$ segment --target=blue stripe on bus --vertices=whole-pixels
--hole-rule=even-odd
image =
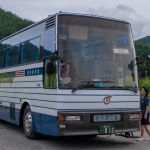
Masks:
[[[0,102],[3,102],[12,103],[9,101],[0,100]],[[12,102],[16,104],[23,105],[20,103]]]
[[[119,94],[104,94],[106,95],[102,94],[92,94],[94,95],[90,94],[55,94],[41,93],[35,93],[21,92],[14,92],[4,91],[0,91],[0,92],[13,93],[29,94],[34,94],[39,95],[37,94],[44,95],[50,95],[63,96],[105,96],[109,95],[114,96],[141,96],[138,94],[139,95],[135,95],[131,94],[132,95],[128,94],[127,95]],[[51,90],[55,90],[56,92],[56,89],[48,89]],[[30,88],[32,88],[31,86]]]
[[[37,132],[42,134],[54,136],[58,136],[58,124],[57,117],[55,116],[48,115],[35,112],[32,112],[33,122],[33,130]],[[19,125],[20,119],[19,121],[20,117],[20,109],[16,109],[15,107],[15,116],[16,120],[14,120],[10,119],[10,107],[2,106],[0,104],[0,119],[10,122],[14,124]],[[6,111],[1,111],[4,110]]]
[[[52,108],[52,107],[43,107],[43,106],[32,105],[32,104],[29,106],[38,107],[38,108],[46,108],[46,109],[52,109],[52,110],[64,110],[64,109],[57,109],[57,108]],[[77,108],[74,109],[73,107],[71,110],[87,110],[87,109],[77,109]],[[101,110],[101,109],[90,109],[90,110]],[[4,101],[5,102],[11,103],[9,101]],[[3,100],[0,100],[1,102],[3,102]],[[19,103],[16,103],[14,102],[15,104],[19,104]],[[70,109],[65,109],[65,110],[70,110]],[[111,109],[111,108],[105,110],[108,110]],[[102,103],[102,102],[98,102],[98,103]],[[0,105],[0,106],[3,106],[3,105]],[[119,104],[120,102],[118,102]],[[138,101],[139,104],[139,101]],[[20,104],[21,105],[21,103]],[[124,103],[124,102],[123,102]],[[125,102],[126,103],[126,102]],[[88,109],[89,110],[89,109]]]
[[[37,68],[33,68],[22,70],[20,71],[24,71],[24,74],[23,72],[22,76],[19,77],[29,76],[42,75],[43,75],[43,67],[39,67]],[[17,71],[4,72],[0,73],[0,75],[2,75],[6,73],[9,74],[13,75],[13,77],[17,77],[16,74],[16,72],[19,72],[20,70],[15,70]]]
[[[130,111],[128,110],[133,111],[137,111],[135,110],[140,111],[140,108],[105,108],[107,109],[103,108],[104,109],[100,108],[102,109],[58,109],[60,111],[71,111],[72,113],[72,110],[75,111],[80,111],[78,110],[82,111],[86,111],[84,110],[89,111],[123,111],[121,110],[126,111]]]
[[[11,84],[15,83],[28,82],[42,82],[42,80],[38,80],[34,81],[16,81]]]
[[[1,105],[0,106],[0,119],[7,121],[14,124],[19,125],[20,109],[19,111],[19,109],[15,109],[15,120],[11,119],[10,118],[10,107],[5,106]]]
[[[51,102],[64,103],[103,103],[103,99],[102,101],[94,101],[88,102],[90,101],[83,101],[85,102],[81,101],[83,102],[79,101],[78,102],[76,101],[61,101],[57,100],[59,101],[55,100],[57,101],[51,100],[46,100],[36,99],[26,98],[16,97],[4,96],[0,96],[1,97],[12,98],[21,99],[19,98],[24,99],[26,99],[36,101],[42,101]],[[109,103],[126,103],[137,102],[141,102],[139,101],[112,101]]]
[[[33,130],[39,133],[46,134],[44,135],[58,136],[58,124],[57,117],[55,116],[48,115],[35,112],[32,112],[33,120]]]
[[[26,69],[25,72],[25,76],[29,76],[42,75],[43,73],[43,67],[38,67],[40,68],[36,68]]]
[[[98,111],[105,110],[109,111],[110,110],[118,110],[116,109],[120,110],[124,110],[129,109],[133,110],[135,108],[112,108],[102,109],[104,108],[96,109],[98,108],[84,109],[85,108],[81,109],[75,108],[69,109],[71,108],[65,109],[58,109],[60,108],[56,109],[58,108],[46,107],[34,105],[31,104],[30,106],[38,108],[43,108],[51,110],[64,111],[77,111],[75,110],[80,111],[78,110],[82,111],[83,109],[83,111],[88,110],[97,110]],[[19,103],[14,103],[17,104]],[[4,105],[0,105],[1,106],[2,106]],[[10,103],[9,101],[8,103]],[[5,107],[6,106],[4,106],[4,107]]]
[[[57,108],[59,109],[56,108],[44,107],[43,106],[31,105],[31,106],[40,108],[44,108],[54,110],[61,110],[66,111],[71,110],[69,111],[80,110],[84,110],[82,111],[87,110],[100,110],[98,111],[103,110],[111,110],[111,108],[105,109],[96,109],[98,108],[85,109],[84,108],[82,109],[73,108],[69,109],[71,108],[65,109],[61,109]],[[114,110],[116,109],[118,108],[114,108]],[[120,109],[120,108],[119,107],[119,109]],[[122,108],[121,107],[121,109],[122,109]]]
[[[42,87],[0,87],[0,88],[4,88],[2,89],[7,88],[26,88],[24,89],[29,88],[44,88]]]
[[[43,108],[50,109],[60,111],[80,111],[78,110],[83,111],[94,111],[92,110],[97,111],[103,111],[108,110],[106,111],[117,110],[115,111],[120,110],[125,110],[123,111],[128,110],[140,110],[140,107],[139,109],[137,108],[105,108],[107,109],[103,108],[98,109],[96,108],[91,109],[93,108],[89,109],[76,109],[78,108],[72,109],[74,108],[70,109],[71,108],[67,109],[58,109],[54,108],[44,107],[34,105],[30,105],[34,107]]]
[[[140,110],[140,107],[139,109],[137,108],[101,108],[99,109],[95,108],[91,109],[93,108],[89,109],[77,109],[78,108],[72,109],[74,108],[70,109],[58,109],[54,108],[44,107],[33,105],[29,105],[33,107],[43,108],[55,110],[60,111],[73,111],[78,110],[76,111],[81,110],[81,111],[84,110],[83,111],[87,110],[90,111],[94,110],[101,111],[102,109],[102,111],[106,110],[108,111],[111,110],[109,111],[114,110]],[[11,108],[6,106],[0,105],[0,106],[1,107],[6,107],[7,109]]]
[[[86,101],[82,102],[84,101],[80,102],[77,102],[73,101],[75,102],[69,101],[56,101],[44,100],[30,99],[28,100],[42,101],[50,102],[63,103],[105,103],[102,101],[91,101],[93,102]],[[112,101],[109,103],[125,103],[138,102],[138,103],[141,101]],[[25,99],[27,98],[23,98],[21,99]]]

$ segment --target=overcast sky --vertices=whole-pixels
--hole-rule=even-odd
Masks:
[[[125,20],[131,23],[134,37],[134,39],[137,39],[145,36],[150,35],[150,0],[97,0],[0,0],[0,7],[4,9],[5,10],[10,11],[23,18],[28,19],[35,21],[35,22],[45,18],[49,15],[53,14],[60,11],[66,12],[87,13],[103,16],[121,19]]]

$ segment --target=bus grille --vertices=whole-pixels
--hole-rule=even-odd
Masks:
[[[55,15],[54,17],[50,17],[46,22],[46,29],[50,28],[51,27],[55,26]]]

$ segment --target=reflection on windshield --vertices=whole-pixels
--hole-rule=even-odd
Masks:
[[[134,50],[132,41],[132,37],[129,26],[126,30],[106,28],[96,27],[95,28],[94,24],[90,26],[84,25],[85,24],[79,25],[66,23],[61,24],[61,20],[60,19],[59,32],[59,54],[61,58],[62,56],[66,60],[64,64],[59,63],[60,77],[60,82],[59,86],[62,88],[73,88],[79,85],[84,81],[102,81],[98,84],[102,87],[114,86],[118,86],[135,87],[135,82],[132,76],[133,72],[128,69],[128,65],[134,58],[133,54]],[[93,88],[96,87],[101,87],[97,84],[93,84]],[[126,27],[130,25],[121,23],[121,26],[125,25]],[[114,22],[119,27],[120,22]],[[102,82],[107,80],[111,82],[107,83]]]
[[[69,76],[67,69],[61,68],[61,72],[60,83],[63,85],[67,84],[71,82],[71,78]]]

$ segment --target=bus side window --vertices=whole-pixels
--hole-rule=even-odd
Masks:
[[[48,75],[46,72],[46,70],[47,64],[49,60],[47,60],[45,61],[45,65],[44,78],[44,88],[50,89],[51,87],[51,89],[56,88],[56,65],[54,61],[55,71],[52,75]]]
[[[27,56],[28,52],[29,42],[25,42],[27,43],[22,43],[21,46],[21,53],[20,58],[21,56],[20,60],[20,63],[23,64],[28,62],[28,54]]]
[[[50,55],[54,52],[55,52],[55,27],[54,27],[47,29],[45,32],[44,47],[44,57]]]
[[[29,47],[30,60],[28,61],[32,62],[37,61],[39,60],[39,56],[40,44],[40,38],[35,38],[37,39],[30,40]]]
[[[4,50],[1,50],[0,53],[0,68],[3,68],[4,66],[4,57],[5,55]]]
[[[19,61],[19,45],[18,45],[11,47],[7,49],[6,48],[5,60],[5,64],[6,68],[8,66],[13,66],[18,65]]]
[[[39,55],[40,43],[40,39],[39,37],[34,39],[33,39],[27,42],[21,44],[21,57],[20,61],[21,61],[20,63],[22,64],[27,63],[34,62],[39,60]]]

